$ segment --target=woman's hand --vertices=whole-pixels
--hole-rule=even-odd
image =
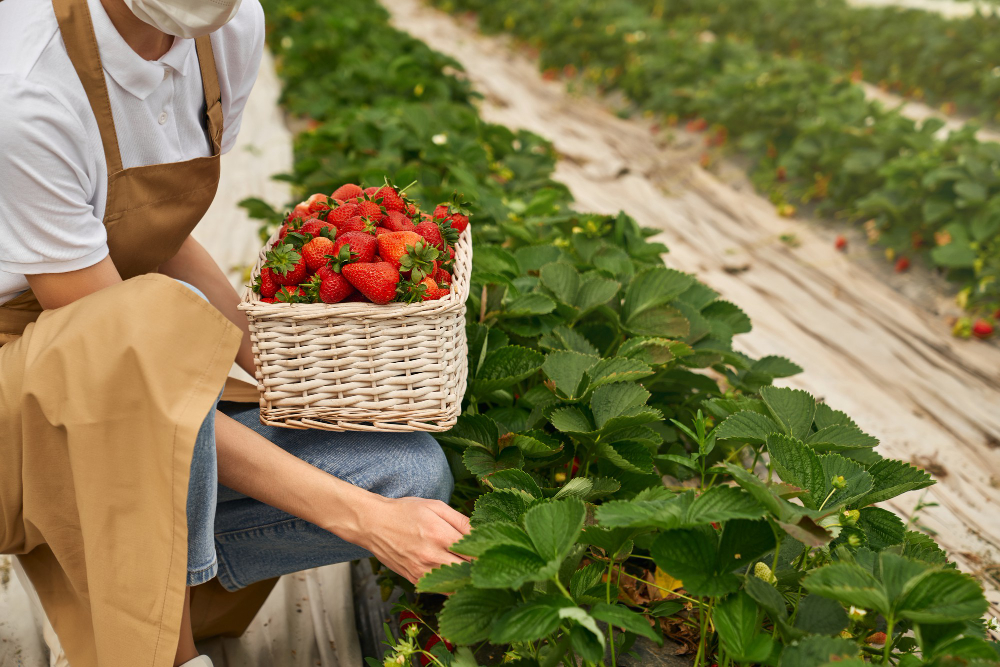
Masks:
[[[445,564],[461,562],[467,558],[451,553],[450,547],[471,530],[468,518],[441,501],[410,497],[395,499],[373,496],[373,501],[359,512],[363,533],[344,538],[368,550],[390,569],[414,583],[431,570]]]

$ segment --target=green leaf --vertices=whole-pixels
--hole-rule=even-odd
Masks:
[[[527,473],[522,470],[510,469],[506,469],[488,475],[484,480],[487,484],[498,490],[505,489],[515,489],[526,493],[535,498],[542,498],[543,494],[534,479]]]
[[[669,363],[675,359],[675,346],[684,344],[669,339],[656,337],[632,337],[625,341],[618,349],[618,356],[639,360],[649,365],[660,365]]]
[[[843,638],[819,637],[814,636],[805,638],[785,648],[778,663],[779,667],[815,667],[843,659],[855,658],[859,653],[858,645],[853,642]]]
[[[589,590],[601,582],[606,569],[601,563],[589,563],[589,564],[575,571],[572,576],[570,582],[570,593],[575,599],[581,597]]]
[[[741,489],[725,486],[715,486],[702,494],[691,504],[684,517],[683,521],[686,526],[705,525],[713,522],[723,522],[735,519],[758,519],[764,515],[765,509],[748,493]]]
[[[775,622],[783,622],[787,620],[788,616],[786,601],[779,591],[772,585],[749,573],[744,582],[745,590]]]
[[[511,523],[518,523],[527,506],[527,501],[521,493],[510,490],[501,490],[481,495],[476,501],[471,519],[473,526],[499,521],[505,521]]]
[[[778,473],[783,481],[793,484],[805,490],[806,494],[802,499],[804,504],[808,507],[816,508],[824,499],[824,491],[828,483],[819,457],[806,444],[795,438],[777,434],[770,434],[767,439],[767,447]]]
[[[508,388],[533,374],[542,367],[544,358],[539,352],[518,346],[507,346],[498,349],[488,354],[477,376],[471,382],[470,388],[473,394],[482,396],[498,389]]]
[[[869,548],[875,551],[880,551],[886,547],[903,543],[905,535],[905,529],[902,520],[895,514],[885,509],[873,507],[867,507],[860,510],[860,517],[857,527],[863,531],[867,539]]]
[[[651,627],[645,617],[622,605],[601,603],[591,606],[590,615],[597,620],[602,621],[611,626],[615,626],[638,635],[644,636],[662,645],[662,638]]]
[[[489,417],[484,415],[470,415],[464,414],[459,416],[456,425],[449,430],[436,436],[438,440],[444,443],[464,447],[480,447],[495,454],[498,450],[499,430],[496,423]]]
[[[545,437],[545,434],[536,431],[535,435],[530,435],[526,433],[520,433],[514,434],[508,444],[508,448],[517,448],[524,455],[530,457],[543,457],[551,455],[561,450],[563,445],[553,438]]]
[[[875,438],[866,434],[855,426],[837,424],[828,426],[808,435],[804,440],[818,451],[840,451],[861,448],[871,448],[877,446],[879,441]]]
[[[724,323],[728,330],[727,333],[729,338],[734,334],[750,332],[752,328],[749,317],[737,306],[730,302],[722,300],[718,300],[705,307],[701,312],[703,316],[709,319]]]
[[[581,385],[586,372],[601,360],[601,358],[570,351],[556,351],[546,355],[542,368],[548,377],[555,382],[556,388],[562,395],[571,398],[581,395],[585,390]]]
[[[751,365],[748,372],[768,376],[772,378],[782,378],[787,377],[801,373],[803,369],[793,362],[786,358],[778,356],[771,355],[760,358]]]
[[[501,545],[490,548],[473,562],[471,571],[473,584],[478,588],[518,588],[528,581],[541,581],[552,577],[558,570],[558,563],[548,562],[533,551],[522,547],[510,545]]]
[[[655,469],[653,463],[652,456],[647,448],[641,444],[630,442],[621,442],[615,443],[597,442],[597,454],[623,470],[636,473],[646,474],[653,473]]]
[[[548,561],[561,561],[580,535],[586,515],[585,503],[575,497],[562,500],[551,500],[534,506],[525,514],[524,521],[525,528],[533,543],[537,553]]]
[[[778,495],[766,484],[756,476],[744,469],[726,461],[723,465],[736,482],[749,493],[774,516],[780,526],[793,537],[804,544],[815,547],[823,546],[832,540],[832,535],[815,522],[808,509],[791,503]]]
[[[555,500],[566,498],[585,498],[589,494],[593,487],[591,480],[585,477],[575,477],[566,482],[556,493],[553,497]]]
[[[557,262],[565,253],[562,249],[552,245],[534,245],[519,248],[514,252],[514,256],[521,269],[526,272],[537,271],[550,262]]]
[[[513,606],[514,599],[511,593],[505,590],[492,590],[467,587],[460,590],[446,600],[438,619],[440,635],[454,643],[468,645],[487,639],[498,618]]]
[[[515,447],[507,447],[496,456],[482,447],[468,447],[463,454],[463,462],[468,470],[474,475],[481,478],[498,471],[506,469],[516,469],[523,466],[524,461],[520,451]]]
[[[604,635],[598,627],[594,619],[584,610],[578,607],[566,607],[559,610],[560,618],[574,620],[577,624],[571,629],[571,644],[576,652],[580,654],[586,661],[595,662],[603,656],[605,645]]]
[[[691,328],[689,321],[679,309],[664,305],[650,308],[632,316],[625,322],[625,326],[631,333],[642,336],[656,336],[674,338],[685,338],[689,335]]]
[[[770,637],[759,632],[758,609],[753,599],[744,592],[740,591],[717,605],[712,617],[719,636],[728,654],[736,661],[758,663],[766,660],[771,653],[773,646],[773,641]]]
[[[600,356],[597,348],[584,336],[575,330],[569,328],[564,325],[559,325],[553,329],[551,333],[544,336],[540,339],[539,344],[544,347],[548,345],[549,349],[558,350],[562,349],[576,352],[592,356]]]
[[[718,426],[715,432],[718,439],[732,439],[753,444],[761,444],[765,442],[769,434],[781,432],[781,426],[771,419],[754,411],[744,410],[730,416]]]
[[[503,521],[495,521],[491,523],[479,525],[452,546],[451,550],[456,553],[476,557],[480,556],[492,547],[503,545],[519,546],[528,549],[532,549],[533,545],[527,533],[514,523]]]
[[[643,406],[650,396],[649,392],[638,384],[624,382],[601,386],[594,391],[590,403],[598,429],[602,429],[611,418],[627,415],[629,410],[638,406]]]
[[[501,274],[511,278],[523,275],[516,259],[508,252],[498,245],[476,244],[474,248],[473,263],[478,271]]]
[[[542,315],[551,312],[555,309],[556,305],[549,297],[543,294],[535,292],[521,295],[514,298],[507,302],[504,308],[503,315],[510,317],[523,317],[537,315]]]
[[[614,357],[599,360],[594,366],[586,371],[590,379],[590,387],[594,388],[603,385],[617,382],[636,381],[654,374],[652,369],[646,364],[638,360],[621,357]]]
[[[541,639],[555,631],[560,622],[559,610],[573,604],[563,596],[544,595],[518,605],[501,616],[497,621],[490,634],[490,641],[495,644],[505,644],[513,642],[527,642]]]
[[[566,407],[555,410],[550,416],[550,421],[557,430],[568,433],[577,433],[582,434],[589,433],[594,430],[593,426],[587,417],[577,407]]]
[[[980,586],[971,576],[953,569],[942,569],[929,572],[906,584],[906,591],[898,605],[899,616],[920,623],[942,623],[978,619],[988,610],[989,606]],[[883,554],[883,568],[890,554]]]
[[[814,594],[804,596],[800,601],[795,621],[795,627],[810,634],[826,635],[835,636],[848,627],[849,619],[844,608],[839,602]]]
[[[606,303],[616,295],[622,285],[618,282],[592,273],[585,276],[580,286],[573,304],[580,310],[581,314],[585,313],[595,307]]]
[[[461,589],[471,583],[471,562],[462,562],[443,565],[430,571],[418,581],[416,587],[418,592],[437,593],[452,593]]]
[[[785,427],[785,433],[799,439],[804,438],[810,433],[816,409],[815,399],[806,391],[769,386],[761,389],[761,396],[775,419]]]
[[[931,486],[934,482],[928,473],[920,469],[898,460],[884,459],[869,467],[868,472],[873,480],[872,490],[854,502],[856,506],[860,507],[884,501],[906,492]]]
[[[857,463],[835,453],[831,453],[818,457],[822,466],[825,483],[820,502],[827,498],[824,509],[831,509],[841,505],[851,505],[872,488],[872,476]],[[835,489],[832,483],[833,477],[844,477],[845,487],[841,489]]]
[[[550,290],[561,301],[566,304],[574,305],[580,285],[580,276],[576,269],[568,263],[554,262],[540,268],[539,277],[543,285]]]
[[[627,288],[622,308],[622,319],[626,321],[635,316],[657,306],[668,303],[686,291],[695,281],[694,276],[663,267],[656,267],[638,273],[632,280]],[[653,333],[649,335],[670,335],[663,333]]]
[[[809,592],[836,600],[845,606],[856,606],[860,608],[873,609],[884,615],[890,610],[890,603],[880,583],[869,571],[854,563],[838,562],[816,569],[806,576],[802,584]]]
[[[828,427],[838,425],[850,426],[857,428],[857,425],[844,412],[830,408],[829,406],[823,403],[816,404],[815,423],[817,429],[822,430]]]

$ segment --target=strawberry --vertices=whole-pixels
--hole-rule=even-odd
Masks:
[[[336,226],[329,222],[314,218],[304,223],[299,231],[303,234],[313,237],[317,237],[321,235],[325,236],[329,239],[335,237],[337,230]]]
[[[260,274],[255,281],[254,286],[254,291],[258,293],[261,297],[267,298],[274,297],[280,286],[271,268],[263,267]]]
[[[686,130],[690,132],[700,132],[706,130],[708,127],[708,122],[703,118],[697,118],[687,122],[686,126]]]
[[[358,214],[358,204],[349,202],[335,208],[330,211],[326,217],[326,221],[338,227],[344,222]]]
[[[468,225],[470,212],[466,207],[470,204],[462,200],[462,196],[456,192],[453,196],[452,202],[440,204],[435,208],[433,216],[436,219],[447,220],[460,234]]]
[[[989,321],[980,317],[974,323],[971,330],[973,335],[981,339],[985,339],[991,336],[994,332],[994,325]]]
[[[442,642],[450,653],[454,649],[453,645],[446,640],[443,640],[440,636],[435,634],[427,641],[423,648],[423,651],[430,652],[432,647]],[[424,654],[420,654],[420,663],[421,667],[426,667],[431,664],[431,658]]]
[[[364,194],[364,192],[361,187],[355,184],[345,184],[336,189],[331,196],[334,199],[338,199],[346,201],[360,197]]]
[[[301,253],[307,266],[312,272],[327,264],[329,260],[328,255],[336,254],[335,243],[328,238],[322,236],[318,236],[302,246]]]
[[[343,300],[344,303],[350,302],[360,302],[371,303],[370,299],[368,299],[362,292],[356,291],[350,295]]]
[[[339,256],[343,247],[348,245],[351,261],[356,261],[364,263],[371,263],[375,254],[377,243],[375,238],[370,234],[363,232],[347,232],[338,237],[332,254]]]
[[[364,199],[357,205],[359,206],[358,215],[365,218],[368,218],[375,223],[380,223],[385,216],[383,209],[375,202],[369,199]]]
[[[440,268],[436,269],[432,277],[433,277],[434,281],[440,285],[446,283],[450,284],[452,281],[452,277],[450,273],[444,269],[439,267]]]
[[[416,244],[422,242],[423,238],[415,232],[392,232],[394,233],[384,234],[377,238],[379,253],[383,260],[391,263],[398,269],[400,265],[401,259],[408,251],[408,246],[412,247]]]
[[[399,627],[404,628],[410,624],[419,624],[421,621],[420,617],[413,612],[408,610],[404,610],[399,615]]]
[[[415,227],[415,231],[427,241],[427,243],[442,251],[447,247],[455,244],[458,240],[458,232],[450,225],[434,220],[425,220]]]
[[[374,195],[381,189],[377,186],[372,186],[374,187],[364,188],[363,194],[368,197],[374,198]]]
[[[331,209],[327,195],[318,193],[309,197],[305,202],[308,212],[312,214],[318,213],[320,211]]]
[[[319,291],[319,297],[322,302],[327,303],[338,303],[355,292],[355,288],[343,275],[332,270],[327,270],[321,280],[321,285]]]
[[[266,254],[266,267],[272,270],[276,281],[282,286],[296,285],[304,280],[307,276],[308,270],[304,259],[298,251],[288,244],[280,244]]]
[[[377,227],[375,231],[375,237],[380,236],[387,233],[391,233],[395,230],[393,230],[383,227]]]
[[[375,230],[375,225],[369,220],[358,216],[354,216],[336,227],[338,236],[350,232],[361,232],[373,234]]]
[[[377,202],[381,199],[380,204],[388,211],[393,211],[402,212],[406,206],[403,198],[396,189],[396,188],[387,182],[387,184],[378,189],[372,197]]]
[[[414,231],[415,227],[414,222],[406,215],[398,211],[388,211],[382,222],[382,225],[392,231]]]
[[[265,297],[261,299],[261,302],[268,303],[275,303],[278,301],[273,297]]]
[[[413,281],[420,281],[425,277],[433,274],[437,267],[436,259],[440,256],[440,251],[427,243],[422,237],[414,232],[395,232],[378,236],[379,253],[383,259],[398,267],[401,273],[408,274]]]
[[[884,645],[887,639],[887,636],[885,632],[875,632],[866,638],[865,642],[870,645]]]
[[[298,218],[305,218],[310,217],[309,205],[305,202],[301,202],[295,206],[289,215],[289,219]]]
[[[275,297],[278,302],[289,303],[308,303],[309,299],[307,293],[298,285],[292,286],[283,286],[278,292]]]
[[[841,251],[845,251],[848,243],[846,237],[842,235],[837,236],[834,244],[836,249]]]
[[[895,272],[900,273],[904,272],[908,270],[910,266],[910,262],[908,258],[903,256],[896,261],[894,268]]]
[[[450,293],[450,289],[439,287],[435,287],[431,288],[428,288],[422,298],[425,301],[441,299]]]
[[[345,278],[366,297],[376,304],[385,304],[391,302],[396,296],[397,286],[400,280],[399,271],[389,262],[380,262],[378,263],[352,263],[343,267],[342,272]]]

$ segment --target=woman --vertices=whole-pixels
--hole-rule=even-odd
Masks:
[[[441,564],[458,562],[448,547],[468,531],[468,519],[445,505],[453,485],[443,452],[427,434],[334,434],[263,427],[254,405],[217,400],[232,360],[254,373],[246,319],[237,309],[238,298],[221,269],[189,234],[215,197],[220,155],[232,147],[263,50],[263,12],[253,0],[4,0],[0,8],[0,287],[0,553],[18,554],[74,667],[121,665],[211,665],[194,647],[195,634],[242,631],[269,588],[267,582],[284,573],[372,555],[412,581]]]

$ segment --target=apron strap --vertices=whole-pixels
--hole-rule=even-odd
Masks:
[[[112,113],[108,91],[89,9],[86,0],[52,0],[59,28],[69,56],[87,95],[98,124],[105,154],[109,177],[123,169],[120,151]]]
[[[213,157],[220,154],[223,129],[224,125],[221,101],[221,93],[218,75],[210,34],[195,39],[196,48],[200,67],[206,104],[206,110],[208,131],[213,145]]]

